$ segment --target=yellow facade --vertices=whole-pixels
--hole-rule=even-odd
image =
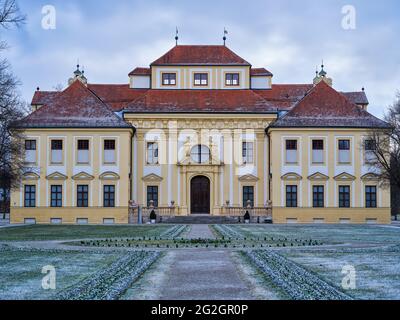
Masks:
[[[362,142],[368,135],[368,131],[357,129],[279,129],[275,128],[270,130],[271,146],[272,150],[278,150],[278,152],[273,152],[271,157],[272,187],[272,197],[274,222],[279,223],[295,222],[304,223],[319,223],[322,218],[324,223],[390,223],[390,193],[388,189],[382,188],[377,180],[369,178],[368,173],[371,169],[365,162],[365,156]],[[285,161],[284,144],[285,139],[297,140],[300,146],[298,163],[289,164]],[[313,164],[311,157],[311,143],[312,139],[321,139],[325,140],[324,163]],[[285,208],[285,189],[286,185],[297,185],[299,192],[299,208]],[[338,140],[343,138],[351,140],[350,155],[350,162],[345,164],[338,163]],[[324,185],[325,189],[325,208],[313,208],[312,197],[312,186]],[[377,186],[377,208],[365,208],[364,190],[365,186]],[[350,186],[350,208],[339,208],[338,197],[338,186]]]
[[[35,219],[35,223],[49,223],[53,220],[63,219],[60,222],[74,224],[80,221],[96,224],[114,220],[114,223],[128,223],[128,214],[127,216],[129,198],[131,163],[130,146],[132,134],[132,130],[122,129],[82,129],[78,130],[72,129],[55,130],[45,129],[25,130],[26,139],[35,140],[37,145],[36,162],[30,164],[23,178],[20,189],[12,192],[11,199],[11,223],[23,223],[27,220]],[[104,163],[102,143],[105,139],[116,140],[116,162],[111,164]],[[83,165],[77,162],[77,139],[89,139],[89,163]],[[62,162],[55,164],[51,163],[50,144],[52,139],[63,140],[64,144]],[[115,208],[103,208],[102,190],[104,185],[115,185]],[[24,185],[34,185],[36,189],[36,208],[24,208]],[[88,207],[78,208],[76,192],[78,185],[88,185]],[[51,207],[51,186],[62,185],[62,207]]]
[[[26,139],[36,141],[36,155],[30,155],[35,161],[29,164],[19,189],[11,193],[11,223],[85,223],[94,224],[111,223],[124,224],[129,222],[128,206],[130,201],[144,207],[149,206],[150,200],[156,200],[158,208],[174,208],[175,215],[186,216],[196,213],[194,199],[198,190],[192,190],[196,177],[203,177],[209,202],[208,213],[215,216],[226,214],[229,208],[245,208],[248,204],[244,197],[251,197],[255,208],[272,208],[273,223],[390,223],[390,191],[381,187],[371,172],[362,145],[369,132],[363,129],[327,128],[301,128],[293,129],[270,126],[278,117],[278,108],[271,108],[276,97],[267,103],[258,89],[270,91],[272,74],[265,70],[264,74],[252,76],[251,65],[156,65],[151,67],[148,74],[140,74],[147,80],[140,82],[142,90],[149,82],[149,91],[158,92],[164,89],[188,91],[195,89],[209,90],[210,98],[218,90],[237,89],[247,94],[235,112],[185,112],[180,109],[176,112],[147,110],[119,113],[133,128],[83,129],[25,129]],[[338,142],[344,139],[349,140],[350,147],[345,163],[339,161]],[[376,208],[366,208],[366,186],[376,188]],[[89,140],[89,151],[84,163],[78,158],[78,140]],[[106,159],[105,140],[115,140],[115,157],[111,163]],[[114,188],[115,206],[105,207],[105,186]],[[296,187],[296,207],[289,207],[287,203],[287,187]],[[61,140],[63,146],[55,164],[51,148],[52,140]],[[312,145],[315,139],[321,141],[324,147],[317,161],[314,160]],[[87,206],[78,206],[78,188],[87,187]],[[313,189],[319,185],[323,191],[322,205],[315,207]],[[340,207],[339,187],[348,190],[348,207]],[[196,86],[193,79],[196,73],[207,74],[207,85]],[[226,73],[238,74],[239,85],[226,85]],[[176,74],[174,85],[163,85],[162,78],[164,73]],[[94,95],[87,83],[78,77],[70,80],[70,87],[78,80],[83,83],[86,97]],[[286,140],[295,141],[297,147],[295,156],[286,151]],[[28,202],[25,186],[35,187],[34,201]],[[279,101],[293,104],[291,95],[278,94]],[[253,111],[248,111],[245,99],[255,104]],[[59,194],[61,200],[57,208],[52,205]],[[61,189],[63,194],[51,192],[52,186]],[[35,110],[42,106],[37,100],[33,105]],[[131,81],[129,90],[134,90],[135,81]],[[266,112],[259,105],[260,101],[265,104]],[[74,90],[84,90],[75,84]],[[196,161],[202,157],[207,157],[205,161]],[[297,94],[301,100],[304,94]]]

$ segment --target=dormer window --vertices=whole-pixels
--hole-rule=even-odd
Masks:
[[[176,84],[176,73],[163,73],[162,76],[162,84],[165,86],[175,86]]]
[[[206,73],[195,73],[194,76],[194,85],[197,86],[208,86],[208,74]]]
[[[225,78],[225,82],[226,86],[239,86],[240,82],[239,81],[239,73],[226,73]]]

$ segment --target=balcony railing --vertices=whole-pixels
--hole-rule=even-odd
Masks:
[[[153,205],[153,201],[150,201],[150,206],[146,207],[141,207],[141,215],[142,223],[146,223],[150,221],[150,215],[153,209],[157,217],[157,222],[161,222],[163,218],[173,218],[176,214],[176,208],[174,202],[171,203],[171,206],[163,207],[156,207]],[[138,223],[139,219],[139,207],[132,202],[129,207],[129,223],[131,224]]]

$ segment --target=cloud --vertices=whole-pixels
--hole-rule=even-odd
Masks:
[[[28,23],[23,30],[9,32],[3,35],[12,47],[5,55],[10,59],[16,73],[23,83],[22,90],[25,99],[30,101],[34,89],[39,85],[43,90],[50,89],[58,83],[64,84],[73,72],[77,59],[84,65],[90,82],[99,83],[128,83],[127,75],[135,66],[146,66],[174,46],[175,26],[179,27],[180,44],[222,44],[223,28],[228,28],[228,46],[255,66],[263,66],[273,72],[275,83],[310,83],[314,76],[315,68],[324,58],[327,72],[334,80],[335,89],[353,91],[365,86],[371,103],[371,112],[381,117],[385,107],[393,101],[399,81],[400,67],[397,55],[400,46],[396,35],[399,25],[399,5],[397,1],[387,0],[384,10],[378,3],[368,3],[358,0],[353,1],[357,11],[357,30],[345,31],[341,27],[343,1],[320,2],[315,0],[291,1],[252,1],[248,3],[223,0],[219,1],[204,0],[200,2],[175,0],[167,1],[104,1],[52,0],[57,12],[57,28],[54,32],[41,29],[41,2],[21,0],[20,6],[28,15]]]

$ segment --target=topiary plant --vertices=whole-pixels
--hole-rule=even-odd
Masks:
[[[151,223],[155,223],[157,218],[157,216],[154,209],[153,209],[150,214],[150,217]]]
[[[250,214],[248,210],[246,210],[246,212],[244,216],[244,219],[245,223],[249,223],[250,221]]]

